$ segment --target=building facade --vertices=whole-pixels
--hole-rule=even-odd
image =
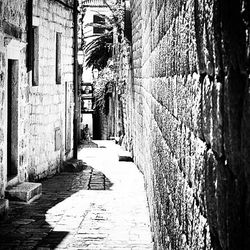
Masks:
[[[34,0],[23,1],[1,0],[0,5],[0,105],[0,194],[3,199],[6,187],[25,181],[32,181],[40,179],[58,172],[63,161],[72,156],[73,140],[73,113],[74,109],[73,86],[74,73],[73,34],[73,1],[64,1]]]
[[[1,8],[0,25],[0,76],[0,99],[1,97],[0,106],[0,187],[1,197],[4,197],[4,191],[7,185],[7,176],[19,175],[20,180],[24,180],[28,165],[28,137],[29,129],[27,121],[29,118],[25,113],[24,108],[27,112],[29,110],[27,82],[26,65],[26,12],[26,1],[21,1],[17,3],[15,1],[1,1],[0,8]],[[18,136],[19,132],[22,131],[22,135]],[[22,108],[22,114],[19,112]]]
[[[37,62],[28,73],[30,90],[29,102],[30,106],[30,114],[29,159],[29,177],[34,176],[34,178],[41,178],[56,172],[65,158],[70,157],[73,145],[72,143],[73,137],[73,109],[74,105],[73,92],[73,5],[73,1],[64,1],[65,5],[57,1],[33,1],[33,18],[32,23],[33,37],[32,39],[37,46],[34,51],[33,58],[35,62],[37,57]],[[37,80],[32,75],[32,71],[36,73]]]

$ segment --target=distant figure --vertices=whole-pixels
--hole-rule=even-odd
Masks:
[[[83,139],[87,141],[90,141],[90,133],[89,128],[87,123],[85,127],[83,130]]]
[[[120,130],[118,134],[119,136],[117,139],[116,144],[120,145],[121,147],[123,139],[124,136]]]

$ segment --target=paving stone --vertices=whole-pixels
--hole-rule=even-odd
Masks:
[[[79,152],[79,158],[88,165],[88,168],[80,172],[64,172],[42,182],[43,188],[43,194],[40,199],[28,204],[20,204],[10,202],[9,217],[0,222],[0,249],[44,249],[54,249],[58,250],[63,249],[81,249],[86,250],[90,249],[105,250],[124,250],[133,248],[142,250],[153,249],[151,236],[147,203],[144,187],[143,177],[133,162],[119,162],[117,156],[117,150],[110,150],[110,142],[101,141],[102,145],[106,145],[106,148],[82,148]],[[94,186],[97,190],[88,190]],[[94,157],[87,157],[90,155]]]

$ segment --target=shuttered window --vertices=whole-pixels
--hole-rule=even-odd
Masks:
[[[31,46],[31,58],[32,76],[32,86],[38,86],[39,84],[39,29],[37,26],[33,26],[32,29]]]
[[[55,71],[56,77],[56,84],[61,84],[61,33],[58,33],[57,31],[56,36],[56,65],[55,63],[56,67],[56,73]]]

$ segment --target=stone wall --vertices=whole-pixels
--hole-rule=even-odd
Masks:
[[[7,184],[7,167],[11,164],[7,164],[7,154],[9,142],[7,144],[8,120],[9,114],[14,112],[14,125],[10,125],[16,128],[15,136],[17,145],[13,147],[15,151],[15,161],[17,166],[16,181],[20,182],[42,178],[48,175],[53,174],[60,169],[61,162],[72,155],[73,139],[73,26],[73,1],[64,1],[66,6],[57,1],[47,1],[33,0],[33,18],[32,25],[38,27],[39,31],[39,82],[38,86],[33,86],[32,81],[32,71],[27,67],[28,63],[27,59],[30,55],[29,50],[29,20],[31,22],[29,5],[32,1],[24,1],[0,0],[0,198],[4,196],[4,191]],[[18,67],[17,88],[14,100],[16,107],[8,111],[9,104],[8,95],[8,59],[13,59],[18,61]],[[61,33],[61,84],[56,84],[56,32]]]
[[[7,182],[7,103],[8,99],[7,94],[7,73],[8,59],[12,59],[14,58],[18,60],[18,70],[19,78],[17,94],[18,94],[18,101],[20,105],[20,109],[16,110],[16,115],[19,116],[16,122],[19,130],[23,131],[19,141],[21,150],[17,153],[17,162],[20,162],[19,174],[21,179],[25,179],[25,173],[27,166],[27,159],[26,155],[28,150],[27,143],[27,138],[26,134],[29,128],[24,129],[25,119],[22,115],[23,109],[27,104],[27,94],[26,89],[27,83],[26,79],[25,56],[26,28],[26,2],[24,1],[4,0],[0,2],[0,198],[4,196],[4,192]]]
[[[132,145],[135,161],[144,174],[150,210],[155,249],[246,249],[249,245],[249,207],[250,202],[249,187],[250,183],[249,176],[249,106],[249,4],[244,0],[241,5],[236,1],[229,1],[197,0],[172,1],[150,0],[138,1],[131,0],[132,20],[133,79],[127,87],[126,106],[126,119],[133,124],[132,128],[126,128],[126,145]]]
[[[38,27],[39,31],[39,84],[30,88],[30,152],[29,173],[30,179],[42,178],[58,171],[62,161],[65,157],[66,150],[65,149],[66,144],[69,144],[67,151],[72,149],[73,129],[72,123],[73,119],[73,20],[73,13],[72,9],[65,7],[61,4],[55,1],[51,1],[47,0],[43,1],[34,0],[33,5],[33,25]],[[56,84],[56,32],[61,33],[61,84]],[[31,86],[31,75],[30,76],[30,85]],[[67,93],[65,92],[67,87]]]

